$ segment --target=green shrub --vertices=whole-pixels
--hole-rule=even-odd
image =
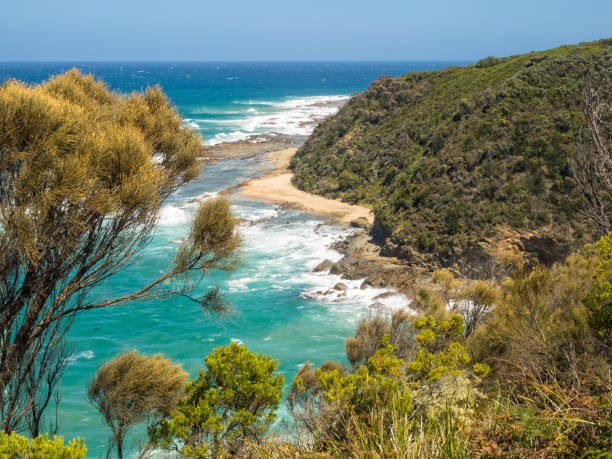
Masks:
[[[262,438],[276,417],[275,412],[280,403],[283,391],[284,377],[273,373],[278,369],[278,362],[266,356],[249,352],[246,346],[232,343],[228,346],[219,347],[206,357],[206,368],[199,371],[198,378],[188,383],[186,389],[186,396],[168,418],[149,430],[152,444],[190,457],[201,458],[215,456],[236,454],[244,445],[244,441],[256,441]]]
[[[608,347],[612,346],[612,235],[607,235],[600,239],[596,246],[597,252],[600,260],[596,269],[596,276],[593,291],[586,295],[583,301],[589,311],[589,324],[594,330],[597,336],[605,342]]]
[[[63,437],[54,436],[50,440],[48,434],[41,435],[33,439],[29,439],[13,432],[9,435],[4,432],[0,432],[0,457],[9,459],[24,458],[46,458],[69,459],[81,459],[85,457],[87,450],[84,439],[73,439],[65,446]]]

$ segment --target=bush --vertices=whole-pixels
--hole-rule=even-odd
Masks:
[[[520,269],[503,283],[500,300],[492,311],[490,320],[479,327],[468,341],[470,352],[477,361],[487,361],[492,368],[490,381],[497,381],[504,386],[489,388],[496,401],[482,407],[478,417],[477,442],[483,447],[496,449],[517,456],[579,456],[586,453],[596,456],[608,449],[612,438],[610,368],[612,354],[601,332],[604,321],[600,320],[599,300],[606,297],[600,288],[606,285],[609,239],[604,237],[597,245],[597,251],[588,246],[583,254],[575,254],[550,269],[538,267],[530,271]]]
[[[123,457],[123,443],[125,436],[130,428],[147,420],[152,421],[169,415],[176,406],[183,392],[187,376],[181,365],[177,365],[159,355],[149,357],[133,351],[126,354],[119,355],[101,366],[90,385],[88,395],[91,402],[101,413],[112,434],[109,444],[109,455],[113,446],[116,445],[119,459]]]
[[[596,269],[596,276],[593,291],[586,295],[583,301],[589,312],[589,324],[595,332],[597,337],[603,341],[609,349],[612,345],[612,235],[607,235],[598,241],[596,248],[599,258],[599,262]]]
[[[244,447],[246,441],[259,441],[267,431],[276,416],[275,412],[279,405],[282,397],[284,377],[273,373],[278,369],[278,362],[266,356],[249,352],[246,346],[233,343],[219,347],[206,357],[206,369],[200,370],[198,378],[187,384],[185,397],[170,416],[149,430],[152,444],[190,457],[203,458],[212,456],[235,455]]]
[[[464,457],[467,443],[463,430],[467,416],[472,412],[478,393],[474,384],[480,381],[470,367],[468,353],[460,342],[464,326],[462,317],[456,314],[439,324],[430,316],[417,319],[409,329],[420,331],[418,335],[410,334],[413,344],[406,360],[398,357],[399,348],[390,344],[389,335],[385,334],[374,354],[363,365],[355,365],[352,374],[337,364],[327,363],[315,371],[310,365],[303,367],[294,380],[288,398],[288,405],[299,426],[311,434],[315,450],[326,451],[334,455],[359,457],[373,453],[385,457],[411,457],[426,455],[432,457]],[[381,330],[392,328],[393,324],[379,317],[360,324],[354,341],[370,340]],[[483,374],[489,369],[485,364],[475,368]],[[371,329],[373,333],[365,333],[364,329]],[[402,320],[408,320],[404,312]]]
[[[65,446],[63,437],[54,436],[50,440],[48,434],[41,435],[33,439],[29,439],[13,432],[9,435],[4,432],[0,432],[0,457],[5,458],[46,458],[69,459],[81,459],[85,457],[87,450],[84,439],[73,439]]]

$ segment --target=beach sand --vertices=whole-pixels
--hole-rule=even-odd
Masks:
[[[245,183],[239,193],[243,196],[274,202],[293,205],[305,211],[320,214],[331,216],[343,223],[348,223],[359,218],[365,218],[371,225],[374,220],[374,215],[370,209],[362,206],[354,205],[335,200],[313,195],[297,189],[291,183],[292,174],[288,169],[290,160],[298,148],[287,148],[282,150],[268,153],[268,159],[278,168],[269,174],[261,178],[251,180]]]

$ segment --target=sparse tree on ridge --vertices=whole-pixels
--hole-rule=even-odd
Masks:
[[[8,431],[22,428],[27,409],[15,409],[15,389],[21,387],[49,340],[65,332],[75,315],[82,311],[178,294],[186,295],[206,306],[216,295],[197,298],[189,296],[195,285],[188,273],[232,268],[239,242],[228,200],[219,198],[201,204],[188,236],[178,249],[174,263],[167,272],[128,293],[112,298],[99,298],[91,290],[136,260],[150,239],[164,199],[182,184],[198,176],[201,139],[191,131],[182,127],[179,116],[158,86],[126,97],[112,92],[102,83],[72,70],[40,85],[32,86],[10,80],[0,87],[0,429]],[[26,394],[32,401],[37,394]]]
[[[587,200],[586,215],[596,227],[599,237],[608,234],[612,229],[612,224],[610,218],[612,211],[608,205],[612,196],[612,155],[608,147],[612,133],[612,94],[609,89],[612,82],[612,73],[609,69],[612,65],[609,59],[607,72],[596,76],[592,76],[587,80],[583,93],[583,109],[587,122],[586,132],[580,134],[576,147],[575,157],[570,162],[575,181]]]

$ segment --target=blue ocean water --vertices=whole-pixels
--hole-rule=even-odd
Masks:
[[[234,341],[244,342],[251,350],[270,355],[281,362],[280,370],[289,383],[301,365],[307,361],[319,364],[328,359],[344,361],[344,339],[353,332],[356,322],[383,289],[360,289],[360,281],[342,281],[349,286],[346,296],[321,295],[340,280],[337,276],[312,272],[312,268],[326,258],[337,260],[341,255],[329,247],[351,231],[329,222],[325,218],[268,203],[249,200],[233,195],[233,212],[245,221],[239,226],[243,238],[242,261],[237,270],[229,273],[212,273],[201,282],[202,291],[217,283],[232,303],[232,311],[224,317],[207,316],[196,304],[177,298],[164,301],[152,301],[82,313],[74,322],[68,337],[76,350],[61,384],[62,398],[59,407],[60,434],[70,438],[77,436],[86,438],[90,457],[103,456],[109,435],[98,414],[87,402],[86,387],[98,367],[119,352],[134,349],[147,354],[161,353],[184,366],[193,376],[203,364],[203,359],[214,347]],[[413,70],[433,70],[457,63],[441,62],[405,63],[0,63],[0,82],[12,77],[35,84],[75,66],[104,80],[115,90],[129,92],[160,84],[176,106],[185,124],[200,132],[206,144],[245,139],[255,134],[306,135],[313,129],[313,122],[334,112],[337,104],[354,92],[364,90],[371,81],[382,75],[401,75]],[[260,158],[222,160],[204,167],[199,178],[181,188],[164,204],[156,233],[140,259],[130,268],[110,279],[94,293],[101,297],[117,296],[153,279],[168,268],[179,241],[185,234],[195,199],[201,199],[271,170],[273,166]],[[405,305],[409,300],[401,295],[383,299],[391,308]],[[136,441],[143,432],[135,431],[129,441]]]

